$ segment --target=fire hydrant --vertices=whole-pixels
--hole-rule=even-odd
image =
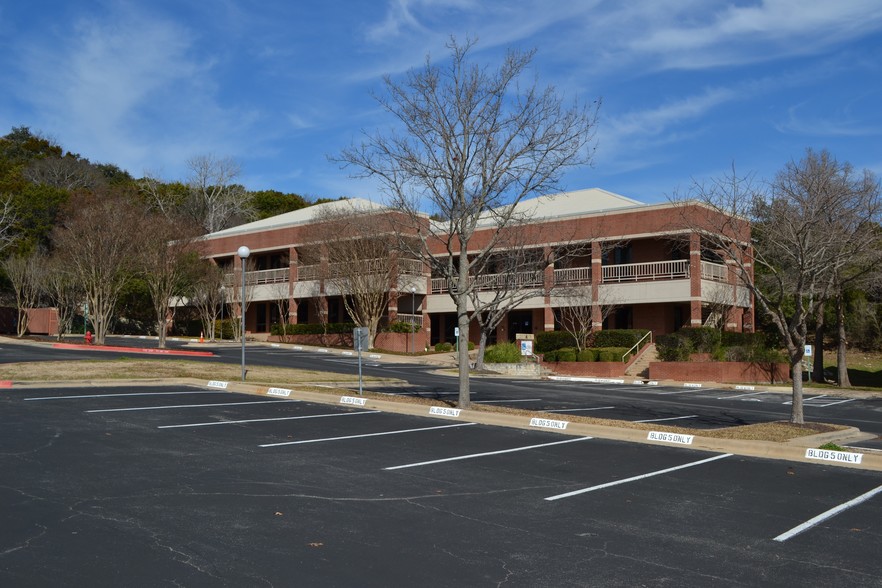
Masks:
[[[93,337],[91,331],[86,331],[85,336],[85,343],[90,346],[93,342]]]

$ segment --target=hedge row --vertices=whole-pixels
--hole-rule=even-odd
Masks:
[[[618,347],[590,348],[579,351],[572,347],[568,347],[547,352],[543,354],[544,361],[549,362],[621,362],[624,355],[626,363],[630,358],[629,347]]]
[[[594,333],[592,347],[598,348],[623,347],[627,350],[639,342],[650,331],[643,329],[617,329],[613,330],[601,330]],[[535,334],[535,353],[545,353],[565,348],[576,347],[576,341],[572,334],[564,331],[546,331]]]
[[[313,324],[308,323],[298,324],[272,324],[271,329],[271,335],[302,335],[325,334],[351,334],[356,327],[354,323],[329,323],[324,326],[319,323]],[[419,326],[404,322],[396,321],[378,329],[382,332],[407,333],[414,333],[420,330]]]
[[[683,328],[674,333],[657,337],[656,344],[658,358],[662,361],[689,361],[692,353],[702,353],[709,354],[710,358],[716,361],[734,361],[759,363],[784,361],[780,351],[767,348],[765,333],[750,333],[722,332],[712,327],[696,327],[694,328]]]
[[[309,335],[332,334],[351,334],[356,325],[353,323],[328,323],[325,325],[319,324],[304,323],[300,324],[272,324],[271,331],[271,335]]]

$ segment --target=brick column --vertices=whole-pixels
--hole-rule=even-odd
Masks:
[[[699,328],[702,324],[701,279],[701,241],[699,233],[691,233],[690,238],[689,252],[690,288],[690,326]]]
[[[552,305],[551,296],[554,286],[554,255],[550,246],[544,246],[544,257],[549,261],[544,270],[543,280],[544,290],[543,325],[544,331],[554,331],[554,315]]]
[[[599,291],[602,281],[602,244],[598,241],[591,242],[591,274],[592,296],[592,308],[591,317],[593,330],[602,330],[602,310],[599,303],[600,298]]]
[[[287,320],[288,324],[297,324],[297,314],[298,304],[297,300],[294,296],[295,287],[298,280],[299,256],[295,247],[289,247],[289,274],[288,315]]]

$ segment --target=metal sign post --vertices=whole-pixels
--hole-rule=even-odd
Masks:
[[[354,349],[358,352],[358,365],[359,387],[359,395],[363,395],[362,363],[362,350],[366,350],[369,345],[369,329],[365,327],[358,327],[353,330]]]

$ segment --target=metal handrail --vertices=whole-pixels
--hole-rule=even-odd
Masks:
[[[649,336],[649,344],[653,343],[652,342],[652,331],[650,330],[633,346],[627,351],[623,354],[622,359],[622,363],[625,363],[625,359],[631,351],[636,349],[640,350],[640,344]]]

